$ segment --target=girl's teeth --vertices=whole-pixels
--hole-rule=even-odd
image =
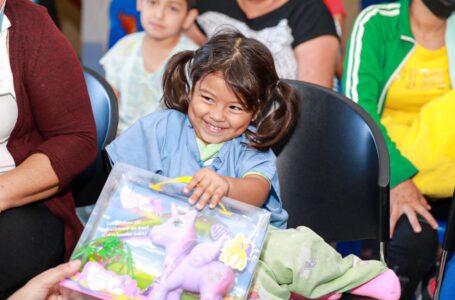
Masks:
[[[210,129],[214,131],[219,131],[222,129],[211,125],[209,125]]]

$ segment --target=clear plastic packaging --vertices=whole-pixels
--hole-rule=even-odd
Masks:
[[[182,299],[198,299],[200,292],[203,299],[246,299],[255,268],[260,255],[270,218],[269,211],[227,198],[223,198],[222,205],[213,209],[205,208],[200,212],[186,203],[189,195],[182,192],[185,184],[144,170],[121,163],[116,163],[106,183],[82,235],[72,255],[72,259],[80,259],[83,263],[78,273],[60,284],[76,292],[78,299],[83,295],[88,298],[111,299],[178,299],[183,291]]]

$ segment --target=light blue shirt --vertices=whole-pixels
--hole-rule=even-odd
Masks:
[[[112,162],[114,163],[119,161],[151,171],[171,178],[183,176],[191,176],[204,167],[204,163],[200,158],[195,132],[186,114],[173,110],[165,110],[150,114],[137,122],[107,146],[107,151]],[[287,212],[283,209],[279,195],[279,184],[276,169],[276,158],[272,150],[260,151],[242,144],[248,142],[244,134],[232,140],[226,141],[210,165],[208,166],[222,176],[240,178],[250,172],[258,172],[271,182],[271,188],[268,198],[263,207],[271,212],[271,225],[285,229],[288,216]]]

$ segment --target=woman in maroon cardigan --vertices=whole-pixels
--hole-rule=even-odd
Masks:
[[[4,298],[35,275],[67,259],[79,237],[82,227],[76,216],[69,183],[94,160],[96,153],[96,134],[93,116],[80,64],[73,50],[42,7],[32,4],[30,0],[0,0],[0,8],[4,6],[4,16],[0,24],[0,243],[0,299]]]

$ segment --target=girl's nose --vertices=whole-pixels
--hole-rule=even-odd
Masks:
[[[224,109],[220,106],[216,107],[214,107],[210,112],[210,116],[214,121],[218,121],[219,122],[224,121],[225,117],[224,116]]]

